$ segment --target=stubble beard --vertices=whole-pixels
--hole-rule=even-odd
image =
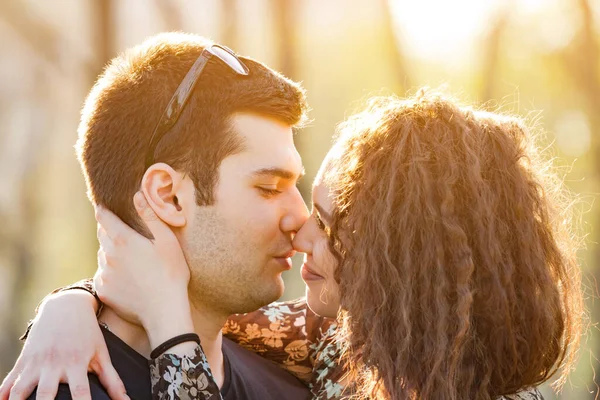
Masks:
[[[211,271],[207,273],[207,268],[199,268],[191,273],[190,283],[188,288],[191,302],[197,306],[210,309],[224,315],[240,314],[254,311],[278,299],[282,293],[282,282],[266,282],[258,277],[243,278],[248,275],[239,270],[249,266],[248,264],[238,263],[234,265],[230,263],[215,263],[210,267]]]
[[[274,278],[263,275],[268,260],[262,260],[255,245],[242,240],[242,232],[237,232],[214,212],[198,212],[193,230],[188,236],[186,243],[181,244],[190,269],[190,282],[188,288],[190,300],[197,308],[207,309],[226,316],[233,314],[251,312],[278,299],[282,293],[281,276]]]

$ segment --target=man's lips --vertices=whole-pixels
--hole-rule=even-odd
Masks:
[[[301,275],[304,281],[313,281],[322,280],[325,278],[315,272],[309,267],[307,263],[304,263],[301,269]]]
[[[276,256],[274,258],[284,269],[285,270],[290,270],[292,267],[291,257],[297,252],[295,250],[291,250]]]
[[[296,254],[296,250],[294,250],[292,249],[280,254],[275,256],[277,258],[290,258],[294,255]]]

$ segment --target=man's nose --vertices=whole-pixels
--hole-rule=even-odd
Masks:
[[[283,232],[295,234],[299,230],[309,217],[309,212],[297,187],[295,187],[286,205],[284,214],[281,220],[281,229]]]

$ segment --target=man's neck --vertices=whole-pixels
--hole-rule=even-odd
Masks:
[[[209,307],[199,302],[190,301],[190,309],[195,332],[199,335],[201,341],[202,347],[218,385],[221,386],[223,381],[216,377],[224,377],[224,366],[222,348],[222,329],[227,319],[227,315],[221,315]]]
[[[222,335],[221,330],[226,321],[227,316],[216,313],[208,307],[202,304],[190,302],[190,306],[195,332],[199,335],[204,353],[210,366],[215,379],[220,388],[224,379],[224,366],[222,348]],[[107,325],[111,332],[117,336],[133,349],[147,358],[149,358],[151,352],[150,343],[146,332],[142,326],[130,322],[120,317],[110,307],[105,307],[100,315],[99,320]]]

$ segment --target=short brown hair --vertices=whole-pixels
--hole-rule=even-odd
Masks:
[[[121,219],[140,232],[149,235],[139,219],[132,202],[132,197],[138,189],[145,170],[145,157],[152,132],[159,118],[176,89],[203,49],[212,42],[199,36],[181,33],[163,33],[149,39],[112,60],[95,84],[85,102],[78,131],[77,154],[85,176],[90,200],[95,204],[102,205],[116,213]],[[234,112],[252,112],[281,121],[292,126],[299,126],[304,120],[307,107],[303,88],[257,61],[244,57],[240,57],[250,70],[249,76],[238,76],[221,62],[214,59],[209,61],[176,125],[163,137],[156,150],[155,162],[164,162],[190,175],[195,184],[197,204],[208,205],[214,202],[213,190],[217,182],[219,165],[224,158],[239,151],[243,145],[232,130],[229,119]]]
[[[569,194],[534,144],[532,133],[521,119],[462,107],[443,95],[424,91],[404,101],[394,97],[374,99],[367,110],[350,118],[341,127],[337,144],[341,155],[330,168],[326,182],[336,195],[330,244],[340,263],[335,273],[340,284],[342,337],[349,338],[353,381],[359,382],[361,398],[422,399],[491,399],[543,383],[562,365],[568,373],[580,338],[583,312],[579,270],[576,261],[577,241],[573,241]]]

